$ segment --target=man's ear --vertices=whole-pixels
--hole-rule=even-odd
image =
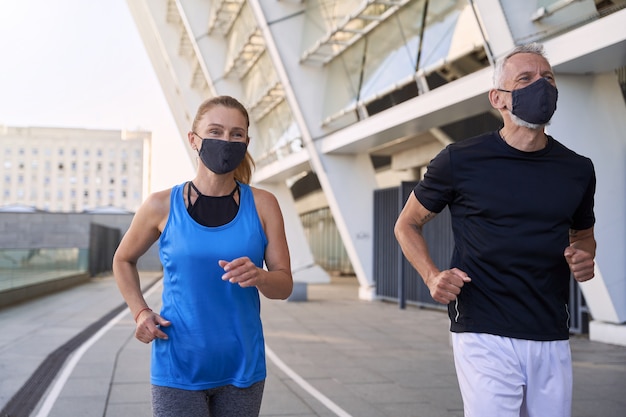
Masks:
[[[498,110],[507,109],[506,104],[502,95],[495,89],[491,89],[489,92],[488,97],[491,104],[493,108]]]

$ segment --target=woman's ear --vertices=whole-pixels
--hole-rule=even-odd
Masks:
[[[197,147],[195,143],[195,136],[193,132],[191,131],[189,131],[187,135],[188,136],[188,140],[190,145],[193,150],[197,150]]]

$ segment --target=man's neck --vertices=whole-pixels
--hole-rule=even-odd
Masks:
[[[526,152],[531,152],[541,150],[547,146],[547,137],[544,132],[544,128],[534,129],[513,125],[506,125],[501,129],[499,131],[500,137],[510,146],[518,150]]]

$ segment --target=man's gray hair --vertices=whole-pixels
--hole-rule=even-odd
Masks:
[[[546,59],[545,51],[543,45],[539,43],[534,42],[527,44],[518,46],[504,56],[498,59],[496,63],[494,68],[493,79],[493,84],[494,88],[502,88],[502,78],[503,70],[504,66],[510,57],[520,53],[531,53],[536,54]]]

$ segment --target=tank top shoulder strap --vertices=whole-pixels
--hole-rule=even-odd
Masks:
[[[170,195],[170,217],[176,216],[180,208],[182,202],[184,207],[183,196],[183,190],[186,183],[184,183],[173,186]]]

